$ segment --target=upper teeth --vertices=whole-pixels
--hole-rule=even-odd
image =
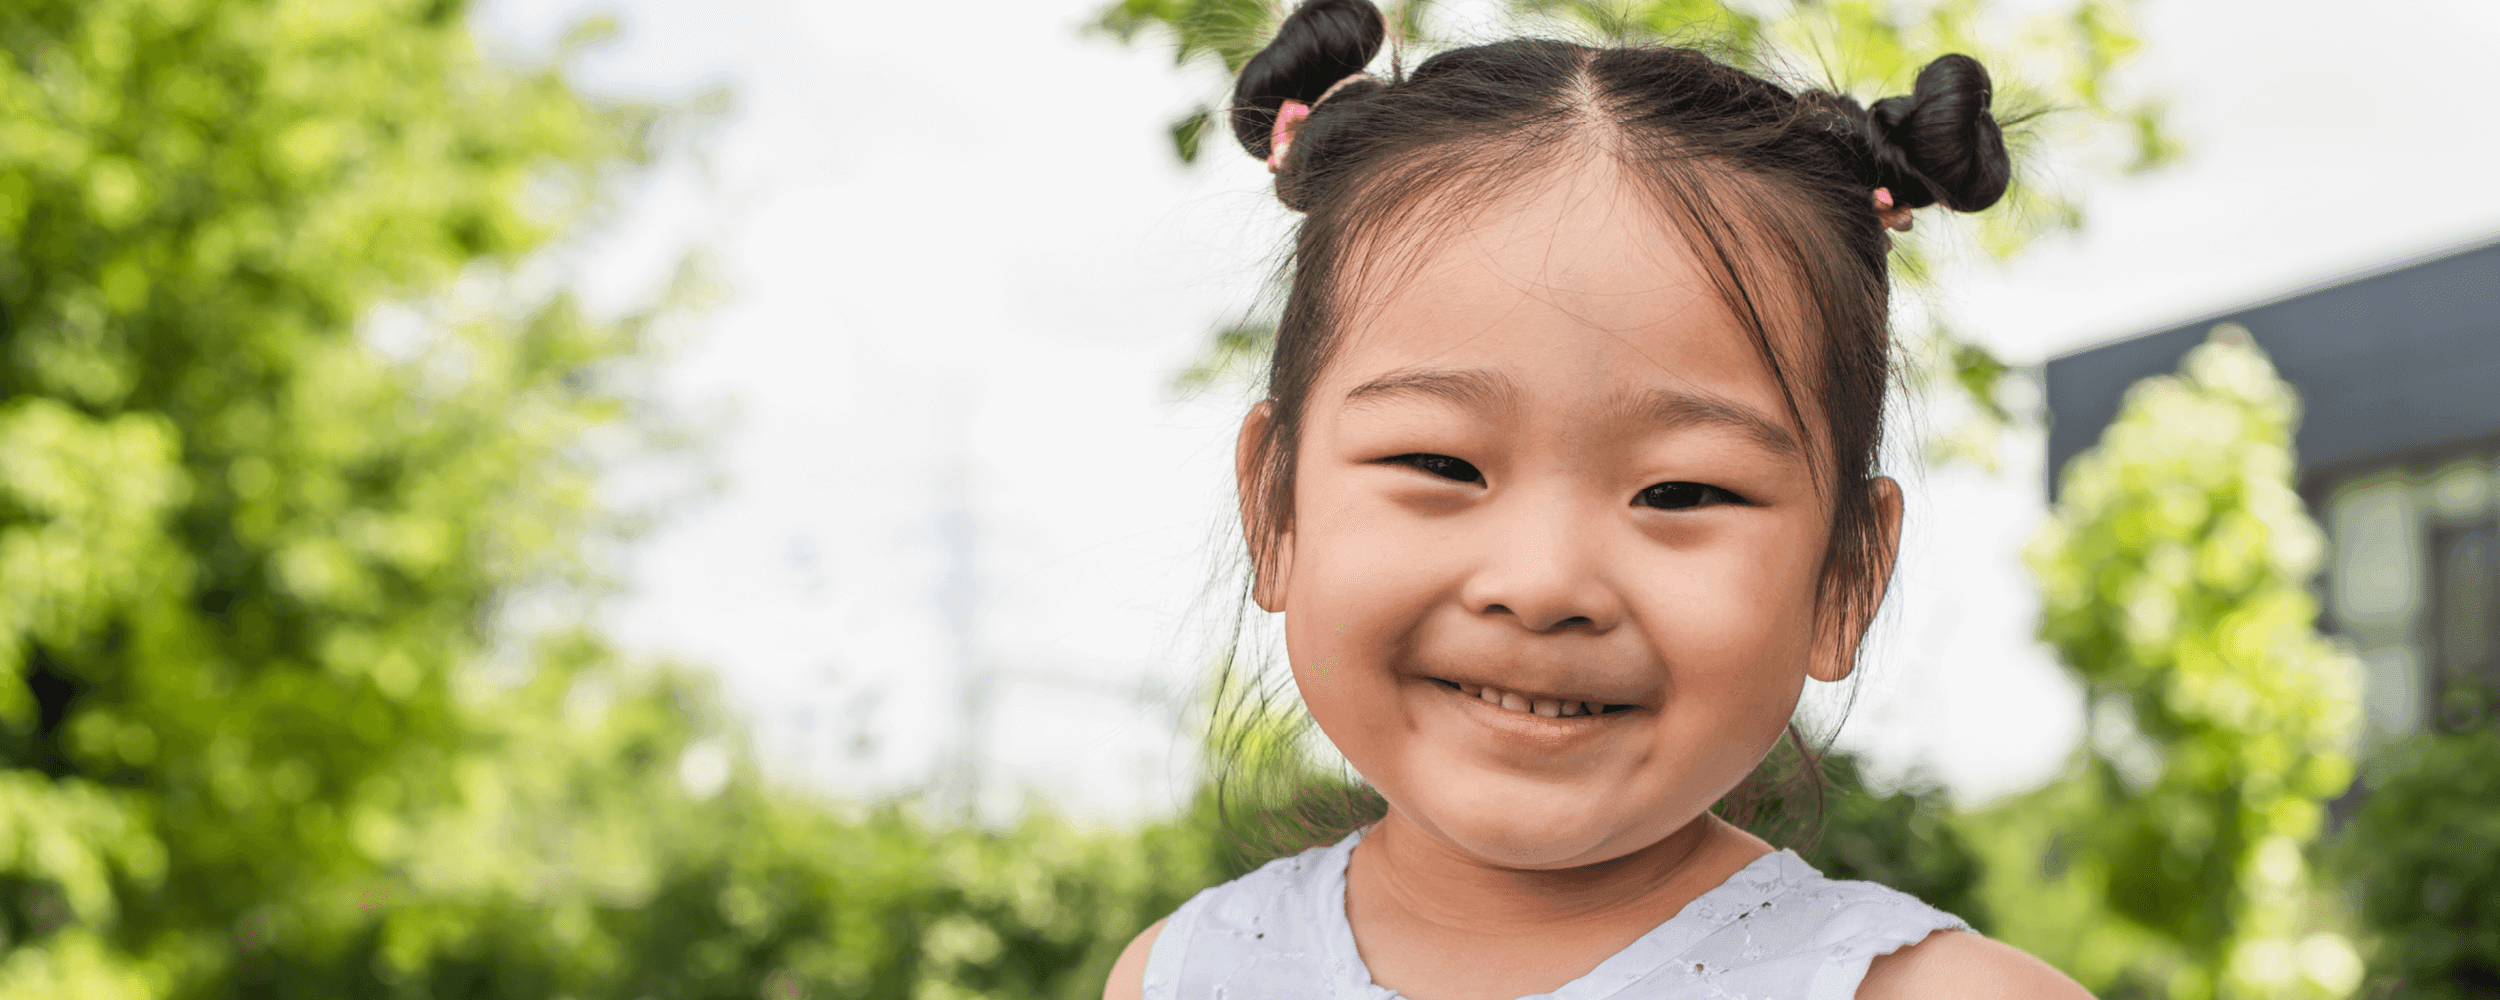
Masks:
[[[1494,706],[1513,711],[1528,712],[1547,717],[1565,717],[1586,714],[1600,714],[1604,707],[1603,703],[1567,700],[1530,699],[1515,692],[1506,692],[1494,687],[1460,683],[1459,688],[1463,694],[1478,698]]]

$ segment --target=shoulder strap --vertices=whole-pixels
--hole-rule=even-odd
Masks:
[[[1919,942],[1938,930],[1971,930],[1970,926],[1957,916],[1935,908],[1906,893],[1871,882],[1820,880],[1819,888],[1833,910],[1816,935],[1828,950],[1825,959],[1808,985],[1805,1000],[1853,1000],[1873,958]]]
[[[1272,996],[1302,998],[1326,995],[1335,964],[1325,920],[1316,919],[1314,907],[1337,900],[1346,856],[1356,837],[1273,861],[1240,878],[1202,891],[1172,914],[1150,950],[1141,993],[1142,1000],[1198,1000],[1216,989],[1247,1000]]]
[[[1178,1000],[1177,990],[1185,957],[1189,954],[1202,912],[1217,895],[1238,885],[1237,880],[1203,890],[1186,902],[1167,918],[1150,951],[1142,977],[1141,1000]]]

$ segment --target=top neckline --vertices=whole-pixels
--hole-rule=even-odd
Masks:
[[[1522,996],[1515,1000],[1605,1000],[1651,974],[1724,926],[1819,874],[1790,849],[1780,849],[1759,857],[1584,974],[1549,992]],[[1352,850],[1369,828],[1356,830],[1330,849],[1325,857],[1328,889],[1313,894],[1323,944],[1332,952],[1330,963],[1347,978],[1339,984],[1339,996],[1381,1000],[1412,1000],[1403,994],[1373,982],[1367,965],[1360,957],[1346,912],[1346,876]]]

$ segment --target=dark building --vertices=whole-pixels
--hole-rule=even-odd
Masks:
[[[2323,629],[2349,638],[2365,662],[2366,725],[2378,735],[2417,729],[2500,686],[2500,445],[2500,237],[2254,305],[2052,359],[2046,366],[2050,492],[2067,460],[2096,443],[2137,379],[2175,371],[2185,354],[2223,322],[2244,326],[2302,397],[2302,419],[2296,439],[2301,495],[2329,538],[2320,584]]]

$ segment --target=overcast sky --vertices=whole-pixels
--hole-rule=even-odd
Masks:
[[[966,654],[983,695],[976,743],[995,811],[1029,790],[1078,815],[1122,819],[1171,809],[1192,766],[1175,724],[1200,662],[1187,613],[1230,526],[1230,445],[1245,400],[1224,392],[1182,401],[1166,388],[1217,324],[1244,311],[1289,222],[1260,167],[1219,138],[1195,170],[1173,162],[1162,126],[1211,86],[1152,44],[1128,51],[1078,30],[1102,0],[901,2],[486,0],[476,16],[489,46],[528,58],[585,13],[614,12],[625,34],[577,63],[577,81],[595,93],[671,97],[726,83],[736,102],[699,159],[677,158],[620,189],[622,222],[590,240],[581,280],[594,301],[618,308],[646,296],[688,246],[717,253],[735,291],[670,359],[661,391],[687,414],[710,421],[723,490],[643,543],[606,627],[633,649],[709,663],[784,774],[845,795],[887,795],[921,785],[962,743]],[[2491,52],[2500,50],[2500,3],[2393,0],[2367,7],[2310,0],[2145,0],[2144,49],[2121,84],[2168,97],[2189,158],[2153,175],[2075,182],[2090,223],[2005,265],[1951,272],[1943,304],[1965,329],[2021,363],[2195,318],[2463,241],[2500,235],[2500,131],[2480,120]],[[1894,774],[1921,766],[1973,801],[2050,777],[2082,731],[2079,696],[2031,637],[2036,607],[2017,553],[2041,517],[2039,437],[2010,437],[2000,476],[1960,468],[1912,476],[1909,538],[1891,607],[1843,741]],[[950,536],[971,538],[974,628],[957,630],[946,606]]]

